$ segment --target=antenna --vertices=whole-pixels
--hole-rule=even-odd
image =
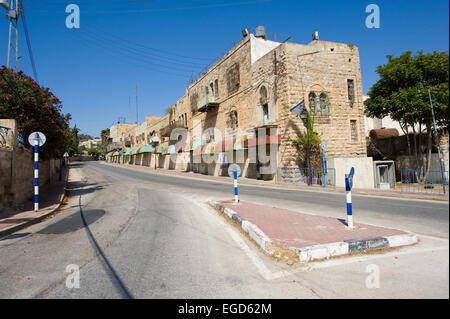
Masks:
[[[129,100],[128,111],[128,118],[127,122],[130,123],[131,123],[131,96],[129,96]]]
[[[136,81],[136,124],[140,123],[139,122],[138,111],[138,84]]]

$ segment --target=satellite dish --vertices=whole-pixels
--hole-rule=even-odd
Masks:
[[[34,132],[30,134],[28,140],[30,144],[30,145],[35,146],[36,144],[40,147],[44,145],[46,141],[46,138],[44,134],[40,132]]]

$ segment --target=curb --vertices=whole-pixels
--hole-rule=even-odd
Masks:
[[[365,189],[358,189],[356,188],[351,191],[356,195],[384,198],[386,197],[391,199],[408,200],[427,201],[446,202],[450,199],[448,195],[411,193],[384,193],[376,191],[372,193]],[[310,187],[286,184],[287,183],[269,183],[271,184],[249,182],[244,180],[240,180],[240,184],[248,186],[261,187],[265,187],[277,189],[284,189],[294,191],[298,191],[322,193],[345,194],[345,188],[327,189],[319,187]],[[195,173],[199,176],[183,176],[164,171],[166,169],[161,169],[157,171],[148,171],[147,173],[190,179],[230,184],[231,182],[224,180],[217,180],[205,178],[201,178],[203,174]],[[128,164],[106,163],[103,160],[98,162],[104,165],[108,165],[133,170],[138,170],[142,167],[145,172],[145,166]]]
[[[351,240],[340,242],[329,243],[325,244],[293,249],[297,254],[300,262],[309,262],[315,260],[327,259],[333,257],[347,255],[358,252],[387,248],[392,248],[414,244],[418,242],[417,235],[410,233],[405,234],[359,240]],[[249,222],[232,210],[219,203],[214,201],[210,201],[211,205],[228,216],[231,219],[238,223],[243,230],[251,237],[264,252],[269,253],[268,249],[273,243],[268,236],[255,225]]]
[[[417,236],[415,234],[407,233],[409,234],[397,235],[360,240],[352,240],[332,243],[301,248],[297,248],[296,250],[299,256],[299,262],[309,262],[314,260],[327,259],[331,257],[346,255],[354,253],[385,248],[392,248],[414,244],[418,242]]]
[[[38,223],[47,218],[55,214],[58,210],[62,204],[66,196],[66,188],[68,180],[69,172],[69,167],[67,170],[67,174],[65,180],[64,190],[62,194],[60,196],[59,202],[56,207],[49,212],[43,215],[34,218],[30,220],[17,225],[16,225],[0,230],[0,238],[3,238],[12,234],[18,231],[31,226]]]
[[[269,237],[266,236],[264,232],[263,232],[255,225],[246,220],[242,217],[232,210],[214,201],[210,201],[210,204],[225,214],[231,219],[238,223],[241,228],[251,237],[264,252],[269,253],[268,249],[272,243]]]

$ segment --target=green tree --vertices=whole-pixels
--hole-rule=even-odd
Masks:
[[[62,109],[62,102],[47,88],[40,87],[35,81],[21,71],[17,72],[3,66],[0,70],[0,118],[15,119],[20,133],[24,134],[25,140],[33,131],[39,131],[45,134],[47,142],[43,147],[41,154],[42,158],[61,158],[66,150],[67,145],[70,139],[70,135],[69,122],[71,118],[70,114],[65,115],[61,113]]]
[[[69,146],[68,151],[69,156],[73,156],[81,153],[81,151],[79,147],[79,141],[78,134],[80,131],[75,125],[72,129],[70,135],[70,142]]]
[[[376,71],[381,78],[371,88],[368,94],[370,98],[365,101],[365,111],[367,116],[382,118],[389,115],[393,120],[398,121],[407,137],[408,149],[411,150],[411,143],[408,131],[413,130],[413,141],[414,155],[417,169],[429,171],[431,162],[433,125],[428,90],[430,89],[437,125],[441,131],[448,132],[449,124],[448,108],[449,100],[449,89],[448,85],[449,77],[449,57],[447,53],[441,52],[435,52],[427,54],[420,52],[414,56],[410,50],[397,57],[388,54],[388,63],[382,66],[378,66]],[[426,165],[423,160],[423,150],[421,146],[423,138],[427,139]]]

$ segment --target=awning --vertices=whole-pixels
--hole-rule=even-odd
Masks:
[[[139,153],[151,153],[153,151],[153,147],[152,145],[149,145],[145,146],[139,149]]]
[[[131,155],[136,155],[138,153],[139,149],[140,148],[136,148],[132,150],[134,151],[131,152]]]
[[[176,145],[170,145],[169,147],[168,145],[167,153],[170,154],[174,154],[176,153],[175,146]]]
[[[281,143],[281,139],[280,135],[275,135],[277,136],[266,136],[265,139],[263,137],[257,138],[259,139],[253,138],[249,140],[248,141],[248,147],[254,147],[258,145],[266,145],[275,144],[279,145]]]
[[[180,146],[176,149],[176,153],[182,152],[184,150],[184,146]]]
[[[234,150],[244,150],[248,148],[248,138],[245,134],[244,136],[237,137],[235,142],[234,145]]]
[[[117,151],[116,151],[111,155],[115,156],[119,156],[121,154]]]
[[[131,149],[130,147],[126,147],[126,149],[124,153],[122,154],[125,155],[130,155]]]
[[[205,154],[213,154],[215,152],[215,148],[216,144],[214,143],[210,143],[208,144],[203,148],[202,153]]]
[[[165,154],[167,153],[168,145],[166,144],[162,144],[158,146],[157,153],[160,154]]]
[[[204,146],[202,145],[206,145],[205,144],[204,140],[199,140],[194,142],[191,150],[193,151],[199,147]]]

